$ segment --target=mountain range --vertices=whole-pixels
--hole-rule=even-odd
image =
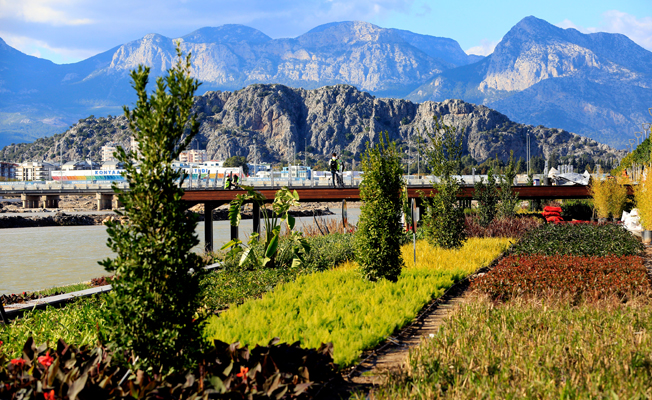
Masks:
[[[297,153],[298,159],[309,158],[309,164],[328,160],[332,151],[341,154],[345,160],[359,159],[368,142],[377,142],[382,132],[388,132],[390,140],[398,142],[405,154],[415,162],[421,143],[427,142],[427,131],[433,132],[434,117],[464,133],[463,155],[478,163],[497,158],[507,162],[513,149],[515,159],[527,159],[526,146],[528,135],[530,139],[531,155],[540,159],[563,158],[588,158],[601,162],[622,158],[625,154],[606,145],[564,130],[515,123],[504,115],[487,107],[458,100],[417,103],[402,99],[378,98],[349,85],[327,86],[311,90],[299,89],[277,84],[254,84],[237,91],[212,91],[196,98],[194,110],[200,121],[200,131],[191,147],[207,150],[209,159],[224,160],[232,156],[242,156],[251,161],[276,163],[292,161]],[[101,145],[111,141],[128,149],[132,135],[124,116],[108,118],[85,118],[61,134],[38,139],[34,142],[6,146],[0,153],[0,159],[18,162],[30,160],[60,161],[86,159],[100,160]]]
[[[0,146],[61,132],[80,118],[121,114],[123,104],[132,105],[135,99],[128,72],[140,64],[149,65],[153,76],[161,76],[175,60],[175,41],[180,41],[183,50],[192,53],[193,75],[203,82],[199,94],[219,90],[233,91],[255,83],[277,83],[297,88],[312,89],[328,85],[348,84],[379,97],[405,98],[417,102],[454,98],[494,108],[516,122],[565,129],[622,149],[640,125],[648,120],[647,108],[652,106],[652,54],[622,35],[602,33],[584,34],[572,29],[561,29],[535,17],[526,17],[512,28],[489,56],[482,57],[466,54],[455,40],[394,29],[386,29],[364,22],[343,22],[321,25],[296,38],[273,39],[258,30],[240,24],[203,28],[177,39],[151,34],[77,63],[60,65],[21,53],[0,40]]]

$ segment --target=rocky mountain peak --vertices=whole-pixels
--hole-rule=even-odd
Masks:
[[[234,24],[226,24],[218,27],[207,27],[201,28],[181,38],[184,42],[191,43],[234,43],[245,42],[251,44],[261,44],[273,40],[269,36],[258,30],[244,25]]]
[[[394,34],[391,30],[382,28],[367,22],[359,21],[347,21],[321,25],[298,37],[297,40],[303,45],[314,47],[321,47],[333,45],[342,46],[347,46],[368,43],[379,43],[404,42],[402,38],[398,35]]]

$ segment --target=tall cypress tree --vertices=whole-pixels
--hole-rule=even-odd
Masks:
[[[364,173],[364,178],[360,188],[360,195],[363,202],[356,238],[356,261],[360,266],[363,274],[368,280],[375,281],[383,278],[392,281],[397,281],[403,265],[400,247],[402,232],[401,221],[402,192],[405,185],[402,175],[401,157],[394,142],[390,143],[388,135],[385,131],[385,140],[381,133],[379,143],[374,146],[367,144],[367,149],[361,160],[361,166]]]
[[[203,271],[200,257],[190,251],[199,241],[195,233],[196,220],[185,215],[185,208],[181,200],[183,191],[178,185],[185,177],[182,172],[172,167],[172,163],[187,146],[198,131],[198,124],[191,110],[199,83],[190,76],[190,54],[184,58],[177,45],[178,62],[168,71],[167,76],[156,79],[156,91],[148,97],[147,88],[149,67],[140,66],[130,74],[138,97],[135,109],[123,108],[130,127],[138,142],[138,153],[132,149],[128,154],[120,147],[116,153],[117,159],[125,164],[129,191],[122,191],[113,186],[125,208],[126,222],[108,224],[108,245],[118,256],[100,262],[108,272],[115,274],[112,293],[108,296],[107,337],[109,344],[119,357],[127,356],[136,369],[142,369],[150,373],[163,373],[189,366],[193,354],[201,345],[201,325],[194,317],[199,308],[199,284]]]

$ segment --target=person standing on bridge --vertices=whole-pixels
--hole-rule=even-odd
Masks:
[[[231,174],[233,173],[229,173],[229,175],[225,175],[224,184],[224,190],[229,190],[231,189],[232,179]]]
[[[332,177],[333,187],[337,187],[337,175],[339,167],[339,160],[336,153],[334,152],[330,161],[329,166],[331,171]]]

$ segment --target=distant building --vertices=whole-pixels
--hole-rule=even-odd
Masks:
[[[208,158],[206,150],[189,150],[179,153],[179,161],[183,163],[201,163],[206,162]]]
[[[141,153],[138,146],[139,146],[139,142],[136,140],[134,136],[132,136],[130,142],[130,151],[134,152],[137,154],[137,158],[140,158],[141,154]]]
[[[59,168],[55,165],[50,163],[44,162],[26,162],[19,165],[16,169],[16,179],[20,181],[42,181],[51,180],[51,172],[56,170]]]
[[[4,162],[0,162],[0,181],[7,181],[16,180],[16,175],[17,169],[19,165],[14,163]]]
[[[100,169],[103,170],[119,170],[124,169],[124,165],[122,162],[115,160],[110,160],[112,161],[107,161],[103,163]]]
[[[116,143],[112,142],[108,142],[107,144],[101,147],[102,162],[111,161],[112,161],[116,160],[113,154],[117,149]]]
[[[80,170],[93,170],[100,169],[100,164],[96,162],[88,160],[82,161],[70,161],[63,164],[61,170],[65,171]]]

